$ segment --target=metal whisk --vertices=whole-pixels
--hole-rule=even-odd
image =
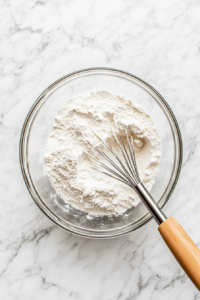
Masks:
[[[118,165],[107,155],[101,150],[97,148],[91,144],[100,155],[109,162],[109,164],[114,168],[111,168],[90,155],[91,158],[102,167],[109,172],[102,171],[96,168],[93,168],[97,171],[111,177],[124,183],[129,186],[136,191],[139,196],[145,205],[156,221],[159,225],[166,220],[166,217],[142,183],[139,175],[135,156],[133,140],[132,134],[129,141],[129,139],[126,129],[125,132],[128,146],[128,150],[126,148],[121,135],[118,128],[116,126],[116,130],[119,137],[118,138],[116,134],[113,129],[113,134],[119,147],[121,153],[124,161],[123,163],[120,158],[113,149],[110,148],[107,143],[100,138],[96,133],[96,135],[103,143],[109,150],[118,162],[120,164]]]
[[[103,151],[92,145],[96,150],[112,167],[108,166],[94,157],[90,156],[93,160],[106,170],[107,172],[94,168],[96,170],[104,174],[122,182],[135,190],[151,214],[159,225],[158,230],[171,251],[181,266],[199,290],[200,290],[200,252],[195,244],[180,225],[173,217],[167,218],[158,206],[141,181],[138,171],[135,156],[133,140],[132,135],[129,139],[126,129],[125,131],[128,147],[126,148],[118,128],[116,128],[117,134],[113,131],[114,136],[116,140],[123,158],[123,162],[113,149],[112,149],[99,137],[98,137],[108,149],[115,158],[118,163],[116,163]]]

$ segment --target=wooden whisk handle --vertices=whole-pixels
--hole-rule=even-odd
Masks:
[[[161,224],[158,229],[165,242],[183,269],[198,289],[200,291],[200,251],[192,240],[177,221],[172,217],[170,217]]]

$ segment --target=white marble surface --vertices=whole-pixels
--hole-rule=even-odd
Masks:
[[[70,72],[83,68],[102,66],[118,68],[132,73],[150,83],[165,97],[172,108],[180,125],[184,147],[183,167],[177,187],[165,209],[166,214],[175,216],[200,247],[200,199],[199,195],[200,179],[200,7],[199,1],[177,0],[160,1],[152,0],[137,1],[133,0],[48,0],[9,0],[3,0],[0,9],[0,58],[1,64],[0,95],[0,156],[1,160],[0,175],[0,190],[1,194],[0,209],[0,299],[26,299],[118,300],[158,300],[195,300],[200,299],[200,294],[181,269],[159,235],[156,224],[152,221],[144,227],[126,236],[112,240],[89,240],[71,235],[57,227],[41,213],[30,197],[22,178],[19,165],[18,152],[19,137],[23,122],[30,107],[37,97],[47,86],[60,77]]]

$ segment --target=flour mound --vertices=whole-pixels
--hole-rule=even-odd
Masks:
[[[88,154],[102,160],[94,149],[90,143],[106,152],[112,158],[112,154],[108,153],[103,143],[96,135],[100,137],[118,153],[120,153],[110,125],[118,125],[123,140],[126,144],[125,129],[127,130],[129,136],[133,135],[137,163],[141,180],[148,190],[150,191],[153,185],[155,176],[158,170],[161,153],[160,138],[157,130],[151,118],[144,109],[132,101],[106,91],[99,91],[76,97],[66,102],[56,116],[51,134],[46,144],[44,158],[46,165],[46,171],[52,185],[57,193],[65,202],[70,204],[77,209],[87,212],[91,215],[106,215],[119,213],[123,213],[128,209],[138,204],[140,200],[137,194],[131,188],[120,182],[96,171],[91,167],[97,167]]]

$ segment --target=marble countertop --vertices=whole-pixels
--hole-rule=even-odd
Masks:
[[[200,199],[199,195],[200,179],[200,7],[199,1],[179,0],[160,1],[156,0],[103,0],[99,1],[89,0],[38,0],[5,0],[0,3],[0,58],[1,62],[0,75],[0,156],[1,160],[0,175],[0,189],[1,193],[0,210],[0,299],[7,300],[17,299],[80,300],[158,300],[200,300],[200,294],[179,266],[159,235],[156,223],[152,221],[138,230],[126,236],[111,240],[90,240],[72,235],[57,227],[43,215],[31,198],[22,179],[19,163],[18,152],[20,133],[25,118],[30,107],[41,92],[55,80],[68,73],[79,69],[97,66],[118,68],[132,73],[148,82],[160,92],[168,102],[178,120],[182,134],[184,149],[182,172],[176,188],[164,211],[169,216],[175,216],[200,248]]]

